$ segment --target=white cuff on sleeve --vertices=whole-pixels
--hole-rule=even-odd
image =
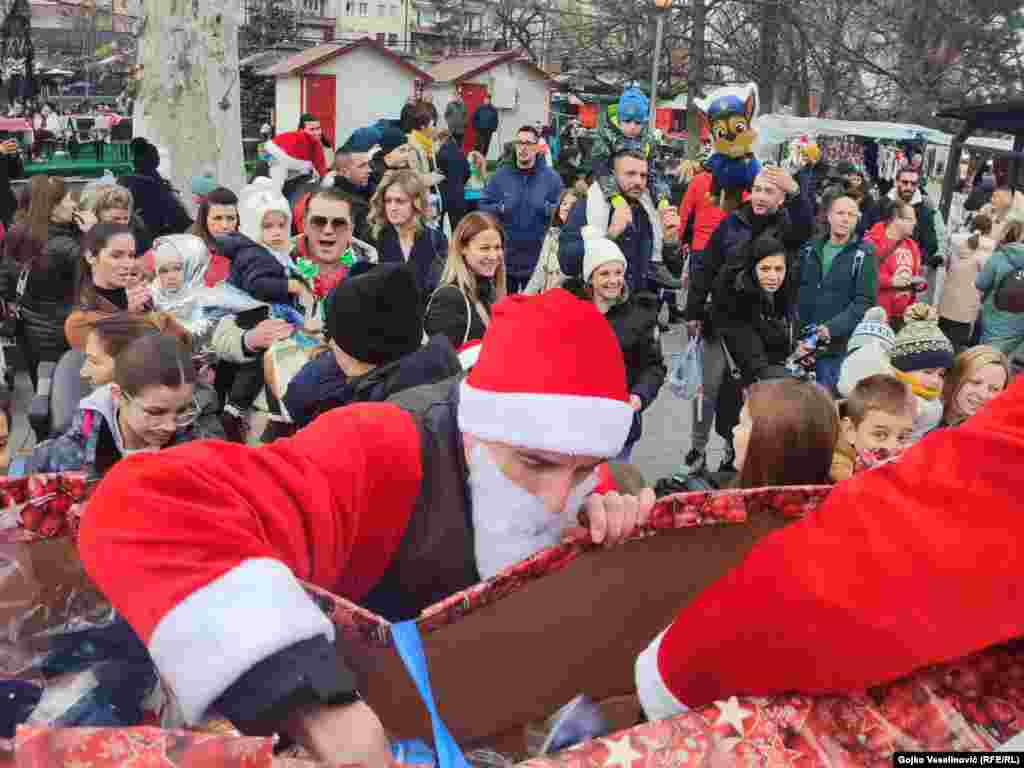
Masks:
[[[668,628],[660,633],[648,647],[638,656],[635,668],[636,681],[639,700],[648,719],[652,721],[666,719],[686,712],[690,709],[678,700],[665,684],[658,669],[658,658],[660,646]]]
[[[193,724],[200,722],[209,706],[228,688],[257,663],[294,644],[321,635],[334,640],[334,625],[308,595],[287,566],[277,560],[262,558],[245,561],[181,601],[162,618],[150,637],[149,649],[158,669],[174,690],[187,722]]]

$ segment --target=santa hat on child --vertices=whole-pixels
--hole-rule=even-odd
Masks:
[[[240,191],[238,196],[239,232],[257,243],[262,239],[263,217],[270,212],[280,212],[287,217],[287,227],[289,232],[291,225],[291,210],[288,201],[273,182],[269,178],[258,177]]]
[[[619,342],[606,319],[591,302],[583,302],[560,288],[534,296],[515,295],[496,305],[476,363],[460,387],[459,428],[483,440],[499,442],[523,448],[586,456],[611,457],[619,454],[628,435],[633,418],[626,381],[625,365]]]

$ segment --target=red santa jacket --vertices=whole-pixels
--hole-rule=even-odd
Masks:
[[[270,703],[289,700],[299,679],[313,680],[326,689],[354,685],[354,677],[336,661],[333,626],[298,582],[308,581],[396,620],[413,617],[425,607],[476,582],[464,453],[456,419],[457,382],[447,381],[402,392],[389,403],[355,404],[328,412],[292,437],[257,449],[213,440],[120,462],[98,486],[83,517],[79,546],[86,570],[147,646],[162,675],[171,684],[190,723],[199,720],[210,704],[241,726],[253,722]],[[620,479],[604,474],[598,493],[618,488]]]
[[[960,428],[934,431],[895,462],[855,476],[839,485],[813,514],[761,540],[742,564],[695,599],[638,662],[638,685],[645,700],[698,706],[733,695],[768,696],[792,691],[809,694],[852,692],[897,679],[921,667],[954,659],[1024,634],[1024,615],[1019,609],[1024,580],[1019,561],[1024,554],[1024,519],[1019,478],[1024,461],[1024,379],[1018,379],[1008,390]]]
[[[680,217],[683,227],[687,227],[691,216],[693,216],[693,231],[688,233],[692,239],[691,250],[699,252],[704,250],[718,225],[729,215],[711,201],[711,193],[713,178],[710,172],[703,172],[695,175],[687,189],[680,207]]]
[[[902,318],[904,312],[914,301],[914,293],[911,289],[894,287],[893,281],[897,276],[909,278],[921,275],[922,257],[920,249],[916,241],[911,238],[898,242],[887,239],[885,222],[879,222],[871,228],[864,239],[874,245],[879,264],[879,281],[878,304],[884,308],[890,318]]]

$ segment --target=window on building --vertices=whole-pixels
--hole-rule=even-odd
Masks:
[[[376,38],[377,42],[384,43],[385,43],[386,39],[386,34],[384,33],[376,33]]]
[[[398,17],[400,14],[400,6],[395,4],[390,5],[391,13],[391,17]]]
[[[399,35],[396,33],[388,33],[388,45],[394,47],[399,45]]]
[[[366,2],[359,2],[359,15],[362,17],[367,17],[369,14],[369,4]]]
[[[377,5],[378,9],[378,17],[383,17],[387,15],[387,8],[386,4],[381,3]]]
[[[318,15],[323,15],[324,9],[324,0],[303,0],[302,7],[303,10],[308,13]]]
[[[346,0],[344,4],[344,15],[352,15],[354,12],[354,0]]]

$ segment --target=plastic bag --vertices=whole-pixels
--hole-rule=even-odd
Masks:
[[[674,353],[671,358],[671,363],[669,371],[669,387],[676,396],[682,399],[703,398],[703,341],[699,336],[690,340],[685,351],[681,353]]]

